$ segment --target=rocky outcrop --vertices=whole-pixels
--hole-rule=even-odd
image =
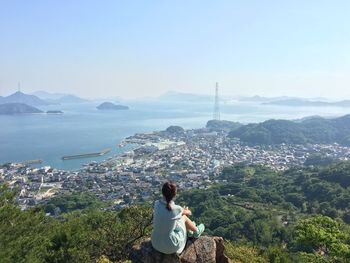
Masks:
[[[133,247],[132,252],[131,250],[130,258],[133,263],[229,263],[231,262],[229,258],[225,256],[224,251],[224,242],[223,238],[219,237],[213,237],[203,236],[198,239],[189,239],[183,252],[179,255],[174,254],[168,255],[161,253],[157,251],[152,247],[150,239],[146,240],[139,245]]]

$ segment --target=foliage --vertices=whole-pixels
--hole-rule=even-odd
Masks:
[[[87,208],[98,208],[106,206],[106,203],[101,201],[94,195],[90,193],[82,192],[77,192],[77,193],[61,195],[54,197],[47,202],[44,206],[45,212],[53,214],[57,211],[64,213]]]
[[[166,130],[166,132],[173,134],[180,134],[184,133],[184,129],[180,126],[169,126]]]
[[[282,248],[278,246],[270,246],[263,254],[267,262],[274,263],[287,263],[291,262],[290,256],[287,250]]]
[[[325,166],[330,165],[335,161],[334,158],[325,155],[319,154],[311,154],[306,160],[304,164],[304,165],[309,166],[309,165],[320,166]]]
[[[218,183],[207,189],[180,192],[176,203],[191,207],[193,220],[206,224],[206,234],[221,236],[227,240],[226,245],[227,254],[236,262],[350,262],[350,233],[349,229],[350,215],[350,162],[342,162],[323,167],[294,168],[284,172],[276,172],[266,167],[239,165],[226,167],[218,178]],[[16,206],[16,193],[3,184],[0,188],[0,262],[116,262],[126,260],[130,249],[142,237],[149,236],[152,216],[150,207],[137,205],[118,211],[107,210],[105,204],[88,194],[78,194],[53,198],[44,206],[22,211]],[[53,211],[58,206],[63,213],[55,217],[45,215],[44,211]]]
[[[318,253],[316,248],[307,250],[302,246],[296,246],[302,244],[300,237],[300,226],[308,222],[311,229],[321,230],[322,222],[312,220],[313,216],[319,214],[315,218],[329,220],[327,227],[331,222],[335,224],[331,231],[330,239],[334,241],[330,255],[324,254],[320,260],[333,260],[335,256],[339,262],[347,259],[349,229],[339,222],[341,217],[349,221],[350,197],[350,190],[347,186],[350,167],[350,162],[340,162],[325,167],[303,168],[291,169],[285,172],[275,172],[265,167],[255,166],[237,165],[225,168],[219,178],[226,182],[204,190],[198,190],[182,193],[177,202],[191,206],[195,221],[205,223],[209,234],[222,236],[226,239],[243,244],[247,247],[252,245],[261,249],[260,253],[270,262],[302,262],[307,258],[314,258],[314,262],[318,262]],[[324,235],[316,235],[314,241],[323,242]],[[284,243],[287,248],[280,248]],[[309,221],[302,221],[310,217]],[[340,236],[336,235],[336,228],[338,232]],[[343,233],[347,238],[342,238]],[[327,228],[321,231],[327,232]]]
[[[268,261],[259,254],[259,249],[255,248],[251,246],[245,245],[236,244],[232,242],[227,241],[225,244],[225,253],[229,258],[233,260],[233,262],[250,263],[267,263]]]
[[[297,225],[295,229],[294,245],[298,251],[311,252],[316,252],[322,254],[333,256],[342,257],[347,255],[350,260],[350,247],[347,243],[350,237],[348,233],[344,230],[339,222],[326,216],[317,215],[300,221]]]
[[[56,218],[46,216],[42,210],[36,208],[26,211],[22,211],[13,204],[8,204],[1,201],[0,212],[0,262],[94,262],[104,256],[113,262],[127,259],[130,248],[141,238],[149,235],[151,220],[152,216],[150,207],[138,206],[134,206],[117,212],[113,211],[103,211],[96,209],[90,209],[68,213]],[[0,200],[5,200],[4,196],[8,196],[9,189],[2,187],[0,193]]]
[[[209,120],[206,125],[206,128],[215,131],[228,131],[236,129],[241,126],[243,125],[238,122],[234,122],[225,120]]]

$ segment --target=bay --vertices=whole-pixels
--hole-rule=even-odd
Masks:
[[[118,144],[126,137],[137,133],[164,130],[171,125],[179,125],[185,128],[198,128],[205,127],[206,122],[212,118],[213,103],[207,102],[182,102],[160,101],[130,101],[122,103],[129,106],[131,110],[123,111],[100,111],[96,109],[97,102],[78,104],[67,104],[51,106],[39,109],[46,110],[62,110],[65,114],[44,114],[0,115],[0,163],[26,161],[24,160],[43,159],[41,166],[47,165],[59,169],[74,170],[79,169],[82,165],[91,161],[101,161],[112,156],[116,156],[128,151],[131,147],[118,148]],[[299,119],[307,116],[318,115],[328,117],[335,117],[349,113],[349,108],[331,107],[293,107],[271,106],[254,103],[231,102],[221,104],[221,118],[226,120],[237,121],[244,123],[259,122],[269,119]],[[100,151],[106,148],[112,148],[112,151],[104,156],[62,161],[61,156],[70,155]]]

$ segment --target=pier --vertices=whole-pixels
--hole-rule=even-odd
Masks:
[[[111,148],[107,148],[99,152],[92,153],[80,154],[67,156],[63,156],[62,159],[62,160],[66,160],[77,159],[86,158],[102,156],[106,154],[111,151]]]

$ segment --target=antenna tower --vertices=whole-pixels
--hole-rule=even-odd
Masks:
[[[220,115],[219,102],[218,87],[218,83],[216,83],[215,90],[215,101],[214,106],[213,119],[216,120],[220,120]]]

